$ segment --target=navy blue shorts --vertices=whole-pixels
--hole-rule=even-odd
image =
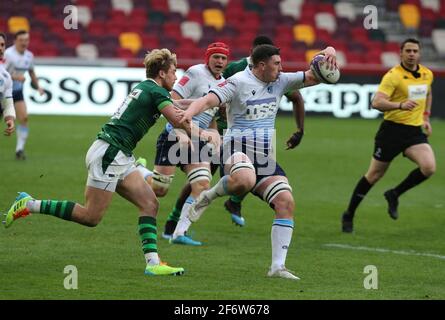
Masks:
[[[23,91],[24,90],[17,90],[12,92],[13,97],[13,101],[15,102],[19,101],[23,101],[24,100]]]
[[[167,130],[163,130],[157,140],[156,148],[155,165],[162,166],[177,166],[182,168],[183,165],[188,164],[204,162],[211,162],[212,158],[209,145],[203,141],[194,141],[194,149],[193,153],[189,148],[180,148],[173,132],[168,132]]]
[[[247,155],[251,161],[255,169],[256,179],[256,185],[263,179],[267,177],[274,176],[282,176],[286,177],[286,173],[281,167],[275,160],[275,159],[268,154],[268,149],[266,145],[265,150],[259,150],[260,152],[255,153],[249,152],[246,143],[237,144],[232,140],[226,143],[221,147],[220,156],[221,165],[220,168],[220,173],[221,177],[225,175],[224,168],[224,164],[233,154],[237,152],[241,152]]]

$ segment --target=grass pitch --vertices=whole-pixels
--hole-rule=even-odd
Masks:
[[[193,237],[205,243],[201,248],[171,245],[159,238],[158,245],[161,258],[174,266],[183,266],[187,273],[181,277],[148,277],[143,274],[145,265],[137,232],[137,209],[116,194],[100,226],[89,228],[47,216],[35,215],[19,220],[9,229],[0,228],[0,299],[247,299],[445,299],[445,166],[445,121],[433,121],[433,135],[430,139],[437,158],[437,172],[432,178],[401,197],[399,221],[392,221],[387,214],[383,192],[401,181],[415,166],[401,155],[394,161],[386,175],[370,192],[357,211],[354,234],[341,234],[339,217],[346,207],[355,184],[367,169],[373,148],[373,138],[381,120],[341,119],[307,117],[305,136],[300,147],[285,152],[284,143],[295,128],[291,117],[279,117],[277,121],[278,135],[278,160],[287,173],[292,186],[296,204],[295,230],[286,266],[302,278],[299,282],[265,277],[271,260],[270,231],[273,218],[272,209],[250,194],[242,205],[247,225],[243,228],[235,227],[223,207],[223,199],[217,199],[198,223],[192,226]],[[27,148],[28,159],[22,163],[14,159],[15,137],[0,137],[1,182],[0,187],[0,210],[6,213],[18,191],[25,191],[39,199],[73,200],[82,202],[87,171],[84,162],[86,152],[107,117],[34,116],[29,117],[31,128]],[[168,196],[160,200],[157,231],[160,235],[167,216],[185,180],[184,175],[178,171]],[[139,144],[135,155],[144,155],[152,164],[155,152],[154,145],[164,121],[160,121]],[[78,290],[64,289],[64,267],[72,264],[78,269]],[[364,289],[364,267],[375,265],[378,273],[378,289]]]

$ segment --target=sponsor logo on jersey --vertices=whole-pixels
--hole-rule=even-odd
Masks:
[[[228,82],[227,80],[224,81],[218,84],[218,87],[222,87],[226,85]]]
[[[185,76],[183,76],[178,83],[179,85],[183,86],[187,85],[186,84],[190,79],[189,77]]]

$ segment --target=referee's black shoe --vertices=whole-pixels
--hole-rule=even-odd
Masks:
[[[398,204],[399,204],[398,200],[398,196],[396,192],[392,189],[388,190],[384,193],[384,196],[388,203],[388,212],[391,218],[395,220],[398,219]]]
[[[353,218],[349,213],[348,211],[345,211],[342,216],[342,232],[347,233],[352,233],[353,231]]]

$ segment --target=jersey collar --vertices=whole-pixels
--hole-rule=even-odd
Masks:
[[[413,75],[413,77],[417,79],[417,77],[418,79],[421,75],[419,71],[420,67],[418,63],[417,67],[415,71],[410,70],[404,66],[402,62],[400,64],[403,69]]]

